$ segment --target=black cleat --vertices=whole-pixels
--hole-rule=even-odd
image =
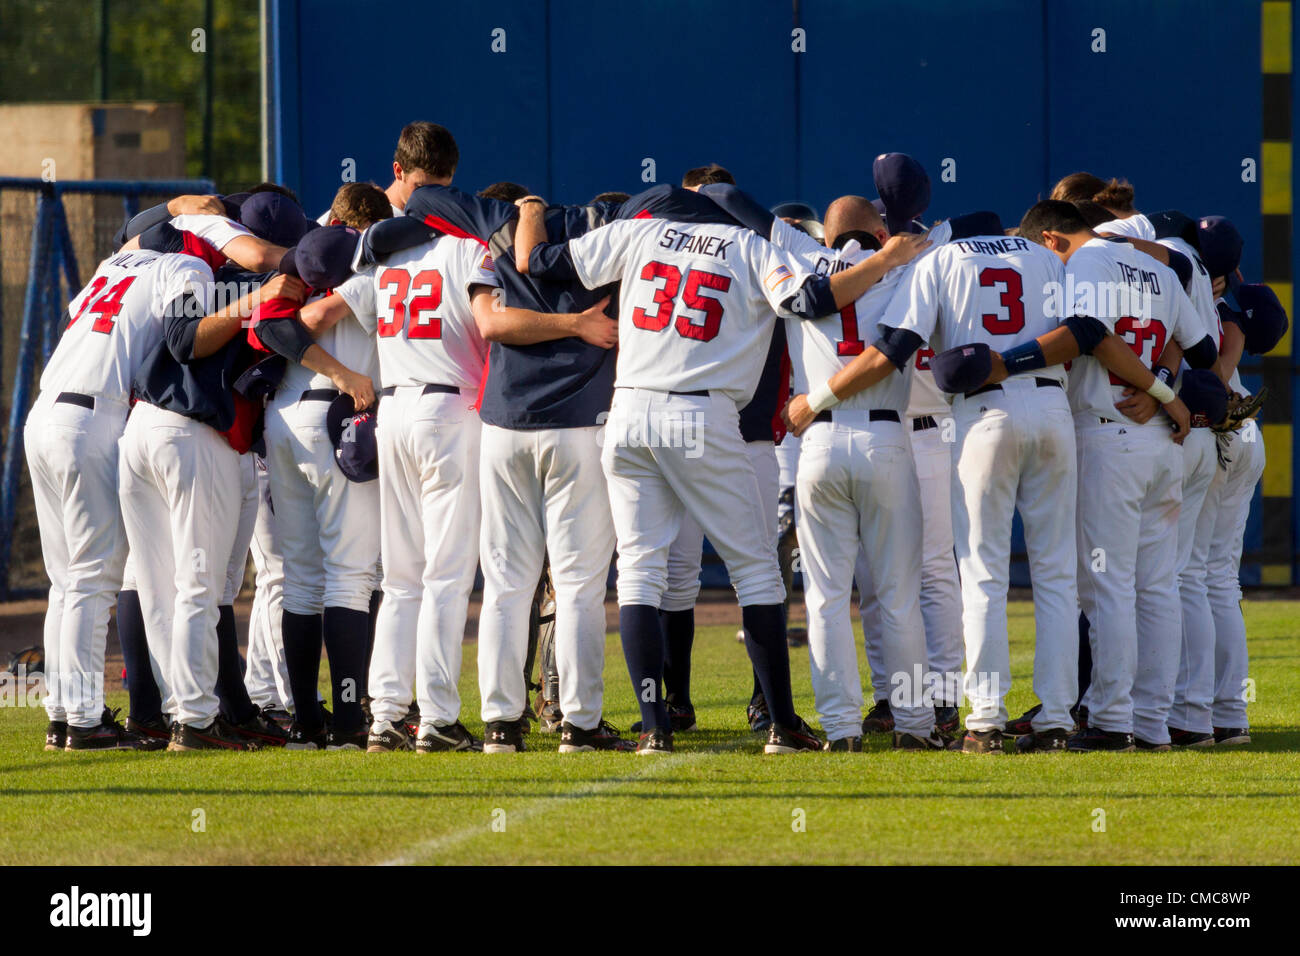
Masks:
[[[1228,728],[1214,727],[1213,732],[1215,744],[1219,746],[1230,746],[1243,745],[1251,743],[1251,739],[1248,728]]]
[[[405,726],[408,736],[413,740],[418,737],[420,722],[421,718],[417,703],[412,702],[402,722]]]
[[[1203,733],[1168,727],[1171,738],[1171,742],[1175,746],[1193,748],[1203,748],[1215,746],[1215,737],[1213,733]]]
[[[937,727],[926,737],[915,733],[895,731],[893,737],[893,749],[900,750],[929,751],[934,750],[946,750],[951,746],[952,738],[940,732]]]
[[[1004,736],[1017,737],[1033,733],[1032,718],[1042,711],[1042,704],[1037,704],[1018,717],[1007,721],[1002,730]]]
[[[594,730],[584,730],[564,721],[561,727],[561,742],[559,746],[559,753],[572,753],[602,750],[628,752],[636,750],[636,744],[621,737],[618,730],[602,719]]]
[[[1016,752],[1023,753],[1064,752],[1067,748],[1067,744],[1070,734],[1065,729],[1054,728],[1044,731],[1034,731],[1016,737]]]
[[[1127,752],[1135,750],[1134,735],[1126,732],[1110,732],[1094,726],[1070,736],[1067,742],[1067,750],[1074,752],[1093,752],[1098,751]]]
[[[934,708],[935,716],[935,729],[942,735],[950,738],[955,736],[960,726],[959,712],[957,706],[939,705]]]
[[[228,722],[218,716],[208,725],[204,727],[189,726],[178,723],[174,724],[171,740],[166,749],[176,752],[215,749],[242,751],[253,751],[259,749],[257,742],[239,737]]]
[[[491,721],[486,724],[482,749],[484,753],[506,753],[521,752],[526,750],[522,732],[518,720],[510,721]]]
[[[147,751],[160,750],[168,746],[166,741],[144,736],[128,730],[116,719],[120,711],[104,708],[99,725],[89,728],[79,728],[68,725],[64,751],[111,750],[140,750]]]
[[[330,751],[365,751],[368,746],[369,731],[366,726],[356,731],[348,733],[339,731],[331,728],[326,735],[325,750]]]
[[[863,720],[862,725],[862,731],[864,735],[893,732],[895,724],[890,703],[887,698],[876,701]]]
[[[327,743],[327,731],[323,726],[309,729],[295,722],[291,727],[283,749],[291,751],[304,751],[325,750]]]
[[[1070,713],[1075,722],[1076,731],[1088,730],[1088,709],[1086,705],[1081,704],[1071,709]]]
[[[828,752],[862,752],[862,738],[857,735],[825,741],[823,749]]]
[[[1135,749],[1144,751],[1155,752],[1169,752],[1172,748],[1170,743],[1158,743],[1147,741],[1141,738],[1134,736],[1133,740]]]
[[[672,730],[656,729],[650,732],[640,734],[635,753],[639,755],[654,754],[665,754],[672,753],[674,749]]]
[[[963,753],[974,754],[1004,754],[1004,736],[1001,730],[976,731],[968,729],[961,743],[960,749]]]
[[[68,735],[68,724],[64,721],[50,721],[47,726],[44,748],[47,751],[63,751],[66,747]]]
[[[752,732],[765,732],[770,730],[773,724],[772,719],[765,700],[761,694],[751,700],[747,708],[747,719]]]
[[[671,725],[674,733],[683,732],[691,732],[697,730],[695,712],[692,706],[679,706],[668,702],[667,709]],[[640,720],[631,725],[630,729],[631,733],[640,733],[644,724]]]
[[[129,716],[125,723],[125,727],[127,731],[143,736],[164,741],[170,741],[172,734],[172,722],[168,721],[163,714],[148,720],[138,721]]]
[[[277,723],[267,719],[263,712],[259,712],[248,720],[236,725],[232,725],[232,729],[236,735],[247,740],[253,740],[262,747],[284,747],[288,738],[288,732]]]
[[[368,734],[366,752],[372,754],[400,751],[409,751],[413,749],[413,742],[408,732],[404,721],[400,720],[395,723],[388,721],[382,721],[372,725]]]
[[[773,723],[764,750],[764,754],[792,754],[808,751],[820,751],[823,747],[823,742],[813,729],[803,719],[796,716],[796,725],[792,728],[785,728]]]
[[[417,738],[415,748],[417,753],[454,752],[466,751],[483,752],[485,743],[471,734],[458,720],[451,725],[435,726]],[[521,733],[519,749],[523,750]]]
[[[268,721],[276,724],[285,730],[287,734],[293,723],[293,716],[286,710],[267,705],[263,707],[261,712],[264,719]]]

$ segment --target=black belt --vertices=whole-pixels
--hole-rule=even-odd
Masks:
[[[710,393],[706,388],[701,390],[687,391],[681,391],[671,390],[667,393],[674,396],[691,397],[709,397]]]
[[[332,389],[310,389],[302,392],[300,396],[300,401],[321,401],[332,402],[341,394],[338,390]]]
[[[452,386],[439,384],[424,384],[421,394],[424,395],[436,393],[445,394],[460,394],[460,388]],[[378,393],[380,397],[389,397],[396,393],[396,389],[400,386],[389,386],[381,389]]]
[[[934,417],[929,415],[919,416],[913,420],[912,427],[914,432],[937,428],[938,424]]]
[[[990,384],[978,389],[965,393],[965,397],[972,397],[989,392],[996,391],[1003,391],[1002,384]],[[1041,388],[1050,387],[1062,388],[1061,384],[1058,380],[1042,377],[1035,377],[1034,381],[1037,387]]]
[[[80,393],[66,392],[62,392],[55,398],[55,403],[63,403],[82,407],[93,411],[95,407],[95,399],[91,396],[85,395]]]
[[[900,416],[896,411],[890,410],[871,410],[867,413],[869,422],[884,421],[900,422]],[[816,422],[826,422],[828,423],[833,421],[833,414],[831,410],[826,410],[819,413],[814,420]]]

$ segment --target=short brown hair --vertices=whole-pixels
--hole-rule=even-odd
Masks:
[[[458,164],[459,154],[455,139],[447,129],[436,123],[420,121],[408,124],[401,132],[393,160],[405,171],[419,169],[435,177],[449,177],[453,175]]]
[[[480,198],[494,199],[513,203],[531,194],[527,188],[519,184],[507,181],[502,181],[487,186],[476,195]]]
[[[290,199],[296,204],[300,202],[297,195],[290,189],[280,184],[269,181],[263,181],[249,188],[246,192],[250,195],[266,192],[271,192],[280,194]]]
[[[328,215],[331,220],[336,219],[347,225],[363,230],[375,222],[392,217],[392,205],[385,192],[373,183],[358,183],[346,183],[338,189]]]
[[[589,204],[604,203],[616,203],[620,204],[625,202],[631,197],[628,193],[620,191],[607,191],[598,194],[590,200]]]
[[[735,185],[735,179],[727,169],[716,163],[711,163],[707,165],[690,169],[683,174],[682,187],[692,187],[720,183]]]

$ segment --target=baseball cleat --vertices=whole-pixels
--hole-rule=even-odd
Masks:
[[[380,721],[371,726],[367,739],[366,752],[372,754],[400,751],[409,751],[413,749],[412,740],[403,721],[395,723],[388,721]]]
[[[968,729],[961,743],[961,749],[963,753],[984,755],[989,754],[1004,754],[1004,736],[1001,730],[996,729],[981,731]]]
[[[1076,731],[1082,731],[1088,729],[1088,709],[1086,705],[1081,704],[1071,709],[1071,715],[1075,722],[1076,727]]]
[[[820,751],[823,747],[823,742],[813,729],[801,718],[796,715],[796,725],[792,728],[785,728],[773,723],[769,732],[769,736],[764,748],[764,754],[793,754],[808,751]]]
[[[421,718],[417,703],[413,703],[408,707],[408,711],[402,721],[405,726],[407,734],[413,740],[418,736]]]
[[[673,732],[691,732],[697,730],[695,712],[692,706],[679,706],[668,702],[667,708]],[[640,721],[631,724],[630,731],[639,734],[644,724]]]
[[[876,701],[871,709],[864,718],[862,724],[863,735],[892,732],[895,725],[890,703],[887,698]]]
[[[1252,743],[1248,728],[1225,728],[1215,727],[1213,733],[1215,744],[1219,746],[1229,746],[1242,745]]]
[[[954,706],[944,705],[934,707],[935,717],[935,729],[944,736],[951,737],[957,733],[960,725],[960,720],[958,708]]]
[[[47,726],[44,748],[47,751],[63,751],[67,745],[68,727],[67,721],[50,721]]]
[[[1213,733],[1203,733],[1168,727],[1171,738],[1171,743],[1175,746],[1193,748],[1203,748],[1215,746],[1215,737]]]
[[[283,749],[294,751],[305,751],[324,750],[327,742],[327,733],[323,726],[310,730],[295,722],[291,727]]]
[[[234,733],[241,738],[255,741],[263,747],[283,747],[288,739],[288,732],[277,723],[267,719],[263,713],[259,712],[248,720],[232,726]]]
[[[748,706],[746,715],[751,731],[756,732],[768,732],[772,726],[772,719],[764,698],[761,694],[752,699]]]
[[[1016,753],[1026,753],[1064,752],[1067,748],[1067,742],[1071,733],[1063,729],[1054,728],[1044,731],[1034,731],[1016,737]]]
[[[665,754],[672,753],[674,749],[672,730],[657,729],[640,735],[635,751],[637,755],[656,754]]]
[[[439,726],[435,725],[422,733],[416,740],[415,748],[417,753],[454,752],[466,751],[483,752],[485,743],[471,734],[458,720],[451,725]],[[520,749],[522,749],[522,735]]]
[[[173,728],[171,740],[167,747],[168,751],[179,752],[213,749],[220,749],[240,751],[253,751],[259,749],[258,743],[252,740],[240,738],[223,718],[217,717],[206,726],[198,727],[176,723]]]
[[[99,725],[89,728],[80,728],[68,725],[64,751],[79,751],[113,749],[118,750],[142,750],[147,751],[160,750],[168,746],[166,741],[148,737],[129,731],[116,719],[120,711],[104,708]]]
[[[170,740],[172,733],[171,723],[162,715],[147,720],[139,721],[129,717],[124,724],[127,731],[143,736],[166,741]]]
[[[510,721],[491,721],[486,724],[482,749],[484,753],[508,753],[521,752],[526,750],[522,732],[518,720]]]
[[[325,750],[330,751],[366,751],[368,744],[369,730],[364,727],[362,729],[349,733],[340,732],[331,728],[326,735]]]
[[[269,705],[263,707],[261,711],[263,718],[278,725],[284,729],[287,733],[291,727],[293,722],[293,716],[289,711]]]
[[[604,750],[623,752],[630,752],[636,750],[636,744],[621,737],[618,730],[602,719],[595,729],[587,730],[575,726],[566,721],[562,725],[559,753],[571,753]]]
[[[828,752],[862,752],[862,738],[857,735],[825,741],[823,749]]]
[[[928,736],[924,736],[910,732],[895,731],[893,737],[893,749],[900,750],[927,751],[932,750],[947,750],[951,743],[951,738],[941,733],[935,727]]]
[[[538,719],[541,732],[546,733],[554,733],[559,732],[563,721],[563,715],[558,701],[549,701],[544,701],[538,715]]]
[[[1094,752],[1098,751],[1129,752],[1135,749],[1133,733],[1106,731],[1100,728],[1091,727],[1075,734],[1068,738],[1067,749],[1072,752]]]
[[[1042,710],[1042,704],[1037,704],[1018,717],[1007,721],[1002,730],[1004,736],[1019,737],[1033,732],[1032,723],[1032,718]]]
[[[1134,747],[1138,750],[1153,752],[1169,752],[1172,748],[1170,743],[1158,743],[1147,741],[1141,738],[1134,737]]]

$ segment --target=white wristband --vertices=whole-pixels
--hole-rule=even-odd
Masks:
[[[1146,391],[1161,405],[1165,405],[1173,401],[1177,397],[1172,388],[1157,377],[1151,386]]]
[[[838,404],[839,400],[835,395],[830,386],[829,381],[826,381],[814,388],[808,393],[807,401],[811,410],[817,414]]]

